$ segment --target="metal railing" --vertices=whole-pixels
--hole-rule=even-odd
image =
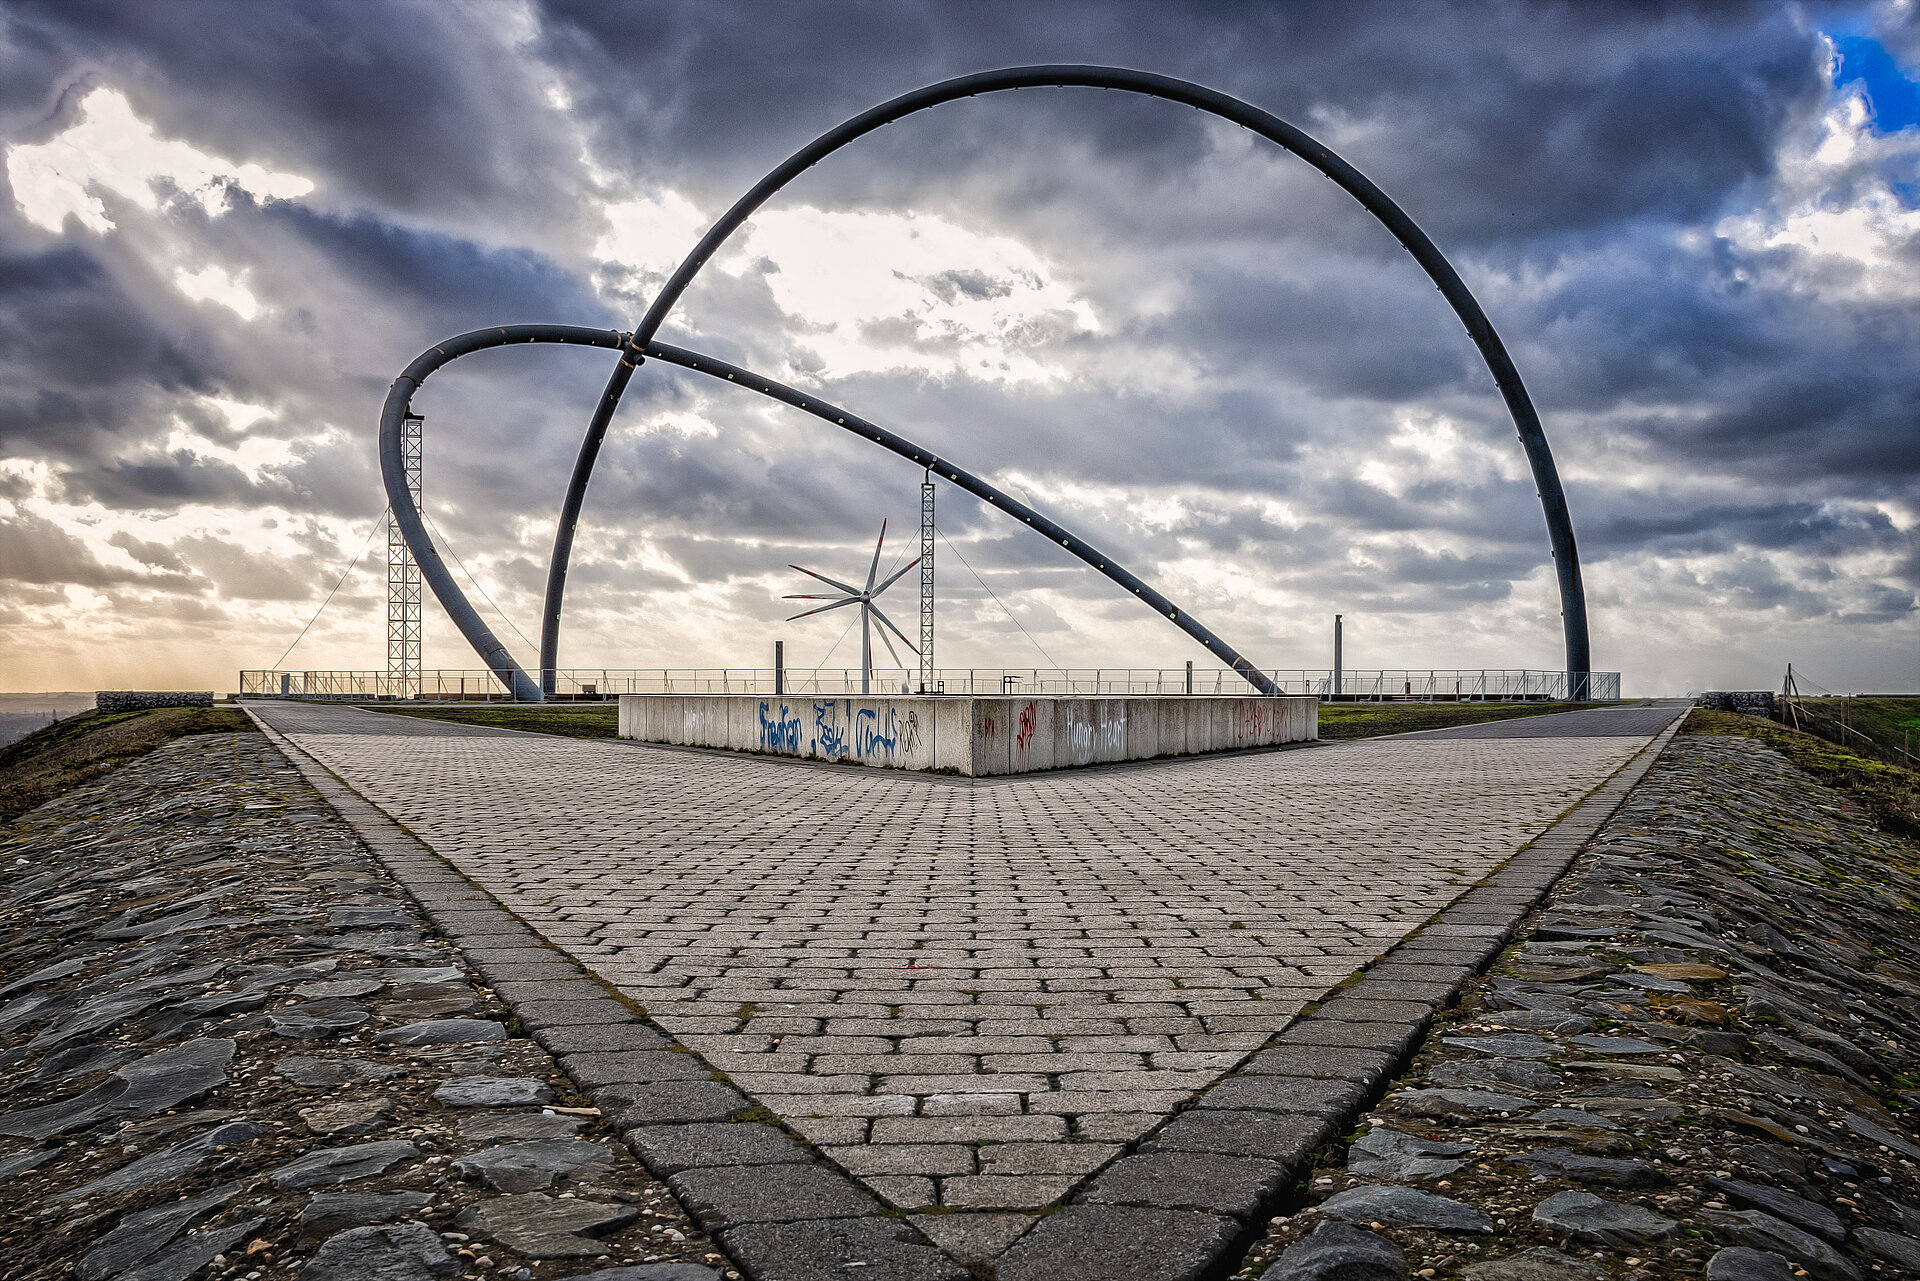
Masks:
[[[1525,669],[1372,669],[1343,671],[1336,691],[1331,671],[1268,670],[1267,674],[1284,693],[1317,696],[1326,701],[1567,701],[1571,697],[1608,702],[1620,698],[1620,672],[1595,672],[1588,675],[1589,689],[1571,691],[1568,672]],[[1087,668],[1079,669],[944,668],[935,670],[933,693],[992,695],[1240,695],[1251,691],[1245,680],[1228,669]],[[294,671],[248,670],[239,673],[242,697],[329,701],[409,701],[486,702],[511,701],[511,691],[497,676],[487,670],[425,670],[408,679],[373,671]],[[772,694],[775,690],[773,668],[560,669],[555,674],[555,697],[563,701],[607,700],[621,694]],[[785,669],[785,690],[790,695],[846,695],[860,693],[860,670],[855,668]],[[876,668],[870,687],[875,695],[916,692],[920,673],[914,669]]]

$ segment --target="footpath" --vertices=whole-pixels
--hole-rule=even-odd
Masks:
[[[909,1215],[877,1203],[810,1143],[303,756],[291,763],[267,735],[185,738],[29,814],[0,838],[0,1279],[403,1281],[588,1277],[596,1281],[922,1281],[1140,1281],[1264,1276],[1285,1281],[1754,1279],[1920,1277],[1920,855],[1751,739],[1678,735],[1644,753],[1562,821],[1163,1120],[1114,1148],[1061,1209],[1030,1218],[990,1252],[938,1236],[940,1213]]]

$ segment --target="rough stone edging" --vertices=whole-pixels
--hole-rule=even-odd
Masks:
[[[915,1281],[969,1281],[969,1274],[906,1221],[784,1129],[696,1055],[642,1016],[604,982],[542,936],[250,709],[245,709],[255,725],[362,840],[375,858],[511,1009],[516,1019],[613,1123],[625,1143],[747,1277],[758,1278],[778,1269],[782,1259],[884,1262],[897,1266],[867,1275]]]
[[[1029,1230],[996,1262],[997,1281],[1041,1281],[1097,1275],[1119,1281],[1198,1278],[1220,1272],[1271,1214],[1283,1206],[1302,1164],[1323,1144],[1375,1104],[1439,1010],[1492,961],[1662,754],[1685,720],[1683,709],[1670,725],[1526,846],[1326,999],[1306,1011],[1231,1074],[1223,1076],[1078,1190],[1070,1203]],[[1108,1255],[1104,1272],[1082,1271],[1090,1256],[1109,1250],[1124,1241],[1124,1264]]]

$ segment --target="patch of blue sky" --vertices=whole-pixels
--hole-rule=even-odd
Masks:
[[[1832,37],[1838,56],[1835,78],[1836,88],[1845,89],[1859,84],[1868,102],[1874,131],[1884,134],[1895,133],[1920,124],[1920,83],[1907,73],[1879,41],[1866,36],[1837,34]]]

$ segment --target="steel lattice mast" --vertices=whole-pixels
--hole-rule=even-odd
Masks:
[[[419,568],[390,508],[387,521],[388,549],[387,618],[387,675],[391,694],[403,698],[418,698],[421,692],[422,652],[422,578]],[[423,416],[409,414],[403,419],[400,443],[406,487],[416,511],[420,509],[422,492]]]
[[[921,490],[920,622],[919,663],[920,667],[919,690],[921,694],[931,693],[935,682],[933,649],[934,639],[934,591],[935,487],[928,469]]]

